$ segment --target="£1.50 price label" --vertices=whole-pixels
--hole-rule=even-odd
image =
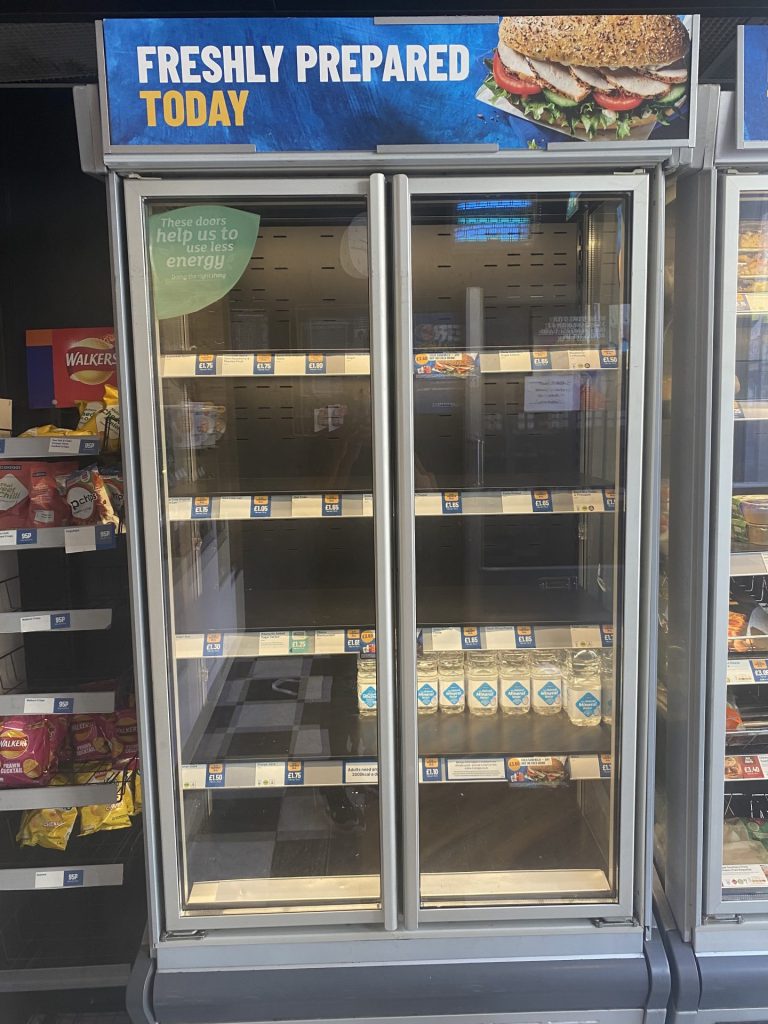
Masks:
[[[226,784],[226,769],[224,763],[215,763],[206,765],[205,788],[224,788]]]
[[[599,348],[599,353],[600,365],[602,369],[613,369],[618,367],[618,352],[616,348],[608,347]]]

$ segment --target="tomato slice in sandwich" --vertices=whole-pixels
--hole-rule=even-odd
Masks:
[[[642,104],[644,98],[625,94],[614,94],[594,91],[593,96],[596,103],[605,109],[620,112],[628,111],[634,109]]]
[[[541,92],[541,88],[535,81],[528,81],[517,77],[507,70],[500,58],[497,51],[494,55],[492,71],[493,77],[497,85],[502,89],[512,94],[527,96]]]

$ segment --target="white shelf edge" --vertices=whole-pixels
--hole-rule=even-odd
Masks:
[[[32,787],[13,789],[0,789],[0,812],[7,811],[86,806],[91,805],[110,804],[116,800],[118,782],[91,783],[76,785]]]
[[[0,613],[0,634],[20,634],[46,632],[71,632],[105,630],[111,628],[112,618],[112,609],[106,608],[97,609],[59,609],[51,610],[6,612]]]
[[[68,889],[74,890],[101,886],[117,886],[123,883],[123,864],[77,865],[76,863],[62,868],[12,868],[0,869],[0,891]]]
[[[111,714],[115,708],[115,692],[79,692],[75,691],[52,693],[14,693],[0,696],[0,716],[43,714]]]

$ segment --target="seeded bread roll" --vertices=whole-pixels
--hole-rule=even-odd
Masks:
[[[571,16],[516,16],[503,18],[499,30],[500,40],[525,56],[553,61],[563,64],[597,67],[644,69],[667,65],[684,57],[688,51],[689,37],[680,19],[673,15],[575,15]]]

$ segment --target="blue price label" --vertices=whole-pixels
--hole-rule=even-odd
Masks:
[[[532,511],[536,513],[543,513],[552,512],[553,508],[551,491],[547,489],[540,489],[531,491]]]
[[[324,494],[322,498],[322,506],[321,515],[324,517],[338,517],[342,515],[342,496],[339,494]]]
[[[37,530],[33,528],[31,529],[17,529],[16,540],[17,545],[33,545],[37,544]]]
[[[444,491],[442,494],[442,513],[445,515],[462,514],[462,497],[460,492],[450,491]]]
[[[115,528],[113,524],[98,525],[94,528],[95,532],[94,534],[96,550],[102,550],[114,548],[116,543],[116,539]]]
[[[65,698],[54,698],[53,710],[54,714],[70,714],[74,713],[74,697],[67,697]]]
[[[194,497],[192,503],[191,517],[193,520],[200,519],[210,519],[212,510],[212,499],[209,497]]]
[[[734,419],[741,420],[745,418],[744,412],[742,407],[739,402],[734,402]]]
[[[0,438],[0,454],[4,454],[5,452],[5,438]]]
[[[610,778],[612,766],[611,755],[601,754],[603,755],[599,755],[599,772],[600,778]]]
[[[481,640],[479,628],[472,626],[463,626],[461,632],[461,641],[462,649],[467,650],[477,650],[481,649]]]
[[[267,495],[255,495],[251,497],[250,518],[269,518],[271,515],[271,496]]]
[[[273,355],[269,353],[257,353],[254,362],[254,375],[273,375],[275,371],[275,360]]]
[[[304,783],[304,766],[303,761],[287,761],[285,767],[285,786],[302,786]]]
[[[50,626],[51,630],[66,630],[71,628],[71,617],[69,612],[51,613],[50,620]]]
[[[306,375],[321,375],[326,373],[326,358],[324,353],[307,353],[305,361]]]
[[[768,681],[768,660],[764,659],[754,659],[750,661],[751,672],[756,683],[763,683]]]
[[[225,775],[226,771],[224,763],[208,764],[206,767],[205,788],[225,788]]]
[[[516,649],[536,649],[536,644],[535,629],[531,626],[515,626],[514,629]]]
[[[612,625],[606,625],[604,626],[600,626],[601,640],[601,644],[603,648],[612,648],[614,645],[614,630]]]
[[[203,657],[223,657],[223,633],[205,633],[203,645]]]
[[[346,653],[359,653],[361,642],[361,631],[358,629],[353,629],[349,628],[344,630],[344,649]]]
[[[421,781],[426,783],[429,782],[441,782],[443,778],[442,759],[435,757],[425,757],[421,759]]]
[[[616,348],[606,348],[600,348],[599,353],[600,364],[601,368],[605,369],[618,368],[618,353]]]
[[[84,887],[84,869],[78,869],[76,870],[65,870],[63,876],[63,887],[67,888],[74,887]]]
[[[534,350],[531,354],[531,362],[533,370],[551,370],[552,366],[551,357],[551,352],[544,350]]]
[[[195,360],[195,376],[214,376],[216,372],[216,357],[212,354],[197,354]]]
[[[616,508],[615,490],[611,489],[603,489],[604,507],[606,512],[614,512]]]
[[[94,438],[92,439],[82,439],[79,443],[79,454],[94,454],[99,452],[99,443],[98,439]]]

